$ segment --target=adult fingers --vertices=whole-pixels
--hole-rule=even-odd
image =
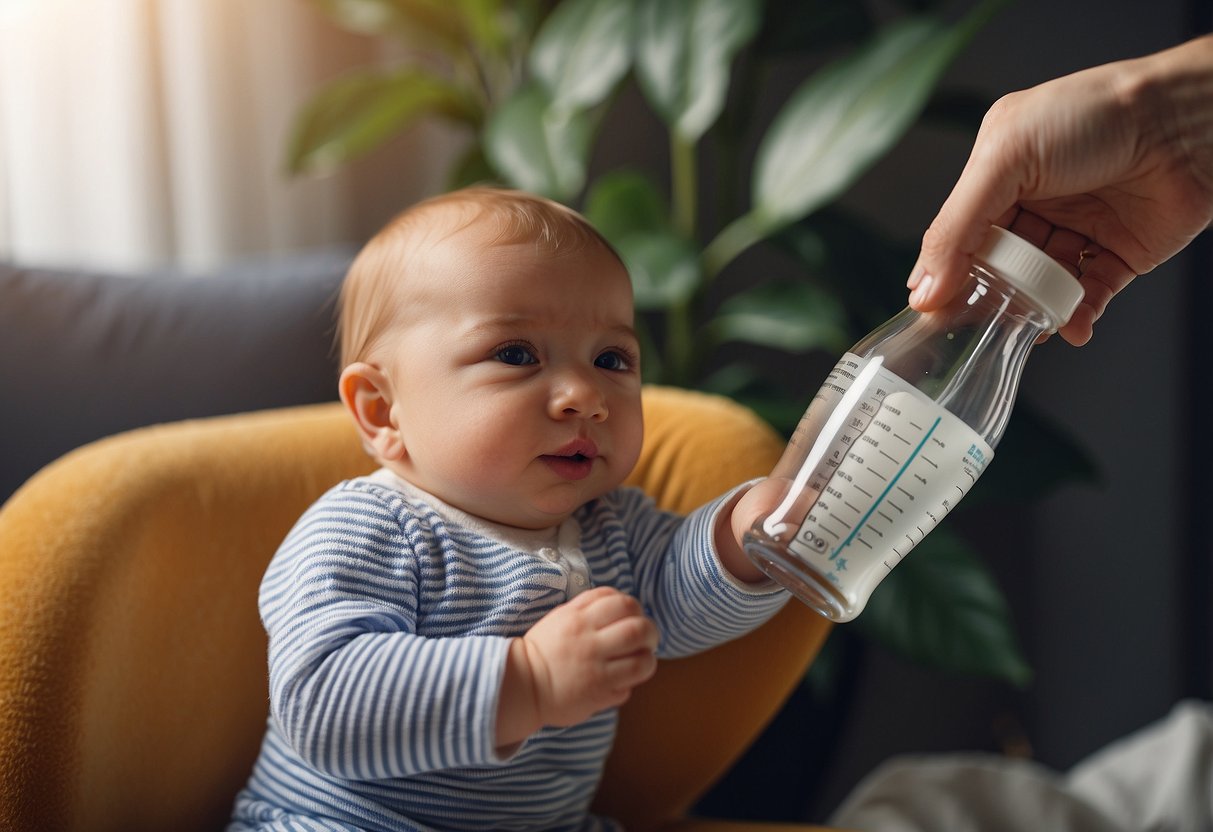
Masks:
[[[1054,228],[1049,234],[1043,244],[1036,245],[1056,260],[1075,277],[1080,277],[1081,271],[1089,260],[1097,253],[1099,247],[1089,241],[1086,236],[1064,228]]]
[[[946,304],[965,281],[972,258],[984,240],[991,224],[1007,225],[1013,215],[1020,192],[1019,160],[1016,155],[1017,127],[1007,111],[1014,107],[1005,96],[987,114],[968,160],[956,184],[923,237],[919,257],[906,284],[911,289],[910,304],[921,311],[928,311]]]
[[[965,282],[973,255],[978,250],[991,222],[983,218],[974,222],[967,214],[960,214],[956,208],[946,204],[923,236],[919,257],[906,284],[910,291],[909,304],[920,311],[929,311],[945,305]]]
[[[1094,324],[1102,315],[1111,299],[1128,285],[1136,276],[1131,268],[1115,253],[1107,249],[1098,249],[1094,254],[1081,258],[1079,268],[1080,272],[1079,279],[1084,291],[1084,297],[1068,322],[1059,329],[1059,333],[1066,341],[1075,346],[1082,346],[1092,338]]]
[[[1080,346],[1088,342],[1092,336],[1094,323],[1101,317],[1111,299],[1134,279],[1135,274],[1120,256],[1092,241],[1085,235],[1071,229],[1055,225],[1039,215],[1025,209],[1018,212],[1009,226],[1010,230],[1045,251],[1078,279],[1084,291],[1084,296],[1068,322],[1059,329],[1059,334],[1072,345]]]

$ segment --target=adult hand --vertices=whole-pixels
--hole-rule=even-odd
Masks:
[[[1213,37],[1205,37],[1154,55],[1085,70],[1000,99],[986,115],[968,161],[954,189],[923,237],[920,257],[908,280],[911,305],[924,312],[945,305],[964,283],[972,255],[979,248],[991,223],[1006,227],[1049,252],[1081,280],[1085,299],[1059,334],[1075,346],[1085,343],[1108,302],[1137,275],[1145,274],[1181,250],[1213,220]]]

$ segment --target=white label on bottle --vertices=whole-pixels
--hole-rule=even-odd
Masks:
[[[992,449],[967,424],[882,367],[868,387],[874,394],[859,405],[846,428],[836,435],[810,485],[820,494],[788,548],[834,584],[844,595],[864,597],[969,491],[993,455]],[[849,353],[838,365],[848,375],[868,362]],[[841,399],[847,385],[837,383],[825,398]],[[814,401],[828,411],[829,401]]]

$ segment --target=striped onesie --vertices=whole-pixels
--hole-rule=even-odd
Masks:
[[[712,528],[725,496],[684,518],[658,510],[640,490],[618,489],[586,504],[558,528],[533,532],[496,526],[442,503],[384,471],[331,488],[301,517],[273,559],[261,584],[260,611],[269,636],[270,717],[263,745],[249,782],[236,801],[230,832],[249,830],[608,830],[619,827],[587,812],[616,729],[617,711],[609,709],[573,727],[540,729],[506,759],[495,753],[495,716],[509,639],[522,635],[550,610],[590,586],[610,585],[637,598],[660,631],[659,657],[692,654],[750,631],[778,611],[788,595],[773,585],[749,588],[727,574],[714,552]]]

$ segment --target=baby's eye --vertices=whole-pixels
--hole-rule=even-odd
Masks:
[[[499,361],[508,365],[519,366],[534,364],[538,363],[537,359],[528,347],[522,345],[514,344],[502,347],[496,352],[494,357]]]
[[[632,361],[629,356],[615,350],[610,350],[599,355],[595,360],[595,366],[604,369],[614,371],[626,371],[632,368]]]

